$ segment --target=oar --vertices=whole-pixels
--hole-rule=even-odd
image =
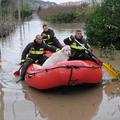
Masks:
[[[117,79],[120,77],[120,75],[119,71],[114,69],[111,65],[107,63],[103,63],[104,68],[114,77]]]
[[[101,63],[102,63],[104,67],[114,78],[118,79],[120,76],[120,75],[119,71],[115,70],[113,67],[112,68],[110,64],[106,63],[103,62],[99,59],[91,52],[82,44],[75,39],[74,39],[76,43],[77,43],[81,46],[87,51]]]
[[[22,64],[19,69],[16,71],[14,73],[15,76],[20,76],[20,71],[22,67]]]

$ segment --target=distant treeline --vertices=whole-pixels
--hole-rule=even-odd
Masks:
[[[92,7],[89,7],[87,3],[84,3],[79,6],[60,6],[50,7],[46,9],[47,8],[39,8],[38,13],[39,15],[42,19],[50,21],[56,23],[54,22],[59,23],[64,23],[77,22],[81,22],[86,20],[90,13],[91,13],[92,9],[89,9]]]
[[[45,20],[47,20],[53,22],[63,23],[80,22],[84,22],[85,24],[85,29],[88,41],[89,39],[91,43],[92,44],[96,46],[98,45],[99,46],[102,48],[107,48],[111,49],[115,48],[116,49],[120,49],[120,0],[101,0],[102,2],[97,4],[89,5],[85,3],[80,5],[81,6],[58,6],[46,9],[39,8],[38,12],[39,16]]]
[[[26,18],[27,17],[31,16],[32,14],[32,9],[28,4],[24,4],[23,6],[23,4],[19,4],[19,5],[15,2],[11,0],[1,0],[0,5],[0,37],[4,37],[8,35],[10,35],[8,34],[14,30],[16,25],[18,21],[18,19],[21,19],[22,20]]]

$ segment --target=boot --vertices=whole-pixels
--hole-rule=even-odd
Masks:
[[[20,76],[20,79],[18,80],[23,81],[25,80],[25,77],[24,76]]]
[[[25,77],[21,76],[20,75],[20,79],[17,81],[15,82],[18,83],[21,81],[24,81],[25,79]]]

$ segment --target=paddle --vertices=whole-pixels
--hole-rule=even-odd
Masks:
[[[79,44],[81,46],[95,58],[96,58],[99,63],[103,65],[106,70],[115,78],[118,79],[120,77],[120,73],[111,66],[110,64],[106,63],[103,62],[99,59],[91,52],[82,44],[74,38],[75,42]]]
[[[20,76],[20,71],[22,67],[22,64],[19,69],[16,71],[14,73],[15,76]]]

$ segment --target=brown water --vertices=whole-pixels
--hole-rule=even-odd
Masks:
[[[105,78],[108,78],[99,86],[95,87],[83,86],[68,88],[61,88],[49,91],[50,92],[42,92],[31,88],[27,86],[26,82],[16,84],[16,80],[19,79],[14,77],[13,72],[19,68],[18,62],[19,63],[22,50],[27,44],[34,39],[35,35],[42,32],[42,27],[43,21],[39,20],[35,15],[31,21],[27,21],[22,25],[17,28],[15,32],[5,39],[0,40],[0,46],[2,54],[1,58],[0,69],[0,120],[120,120],[120,81],[111,81],[108,74],[104,73]],[[69,24],[65,25],[61,24],[57,25],[58,24],[49,24],[55,31],[57,37],[62,41],[66,37],[70,35],[74,30],[79,28],[81,26],[77,24]],[[119,63],[120,56],[118,52],[114,61],[107,59],[101,59],[106,62],[109,61],[116,69],[120,69],[120,61]],[[95,53],[99,56],[97,49]]]

